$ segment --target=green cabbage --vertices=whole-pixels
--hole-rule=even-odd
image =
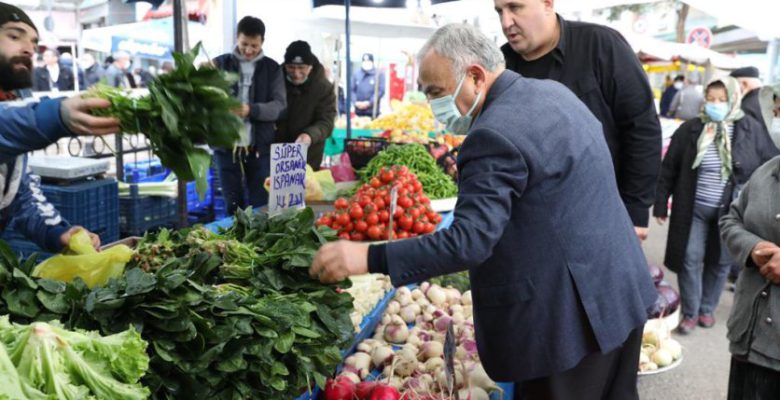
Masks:
[[[94,332],[64,330],[58,322],[45,323],[37,322],[28,325],[12,324],[6,315],[0,318],[0,399],[62,399],[69,400],[92,399],[146,399],[149,395],[149,390],[138,383],[148,367],[149,359],[146,353],[146,343],[132,326],[129,330],[114,335],[103,337]]]

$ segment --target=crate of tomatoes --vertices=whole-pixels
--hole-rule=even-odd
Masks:
[[[316,223],[321,226],[328,226],[337,231],[342,239],[356,241],[370,241],[408,238],[435,232],[437,226],[442,220],[442,216],[434,211],[430,205],[430,200],[423,192],[423,187],[415,175],[404,166],[393,166],[389,168],[382,168],[377,175],[371,178],[367,184],[362,185],[350,199],[342,198],[337,199],[334,204],[336,210],[320,217]],[[392,216],[392,224],[390,224],[391,214],[391,190],[396,187],[398,193],[395,211]]]

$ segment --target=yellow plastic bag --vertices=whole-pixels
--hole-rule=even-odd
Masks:
[[[92,246],[88,234],[82,230],[72,236],[68,245],[68,250],[76,255],[61,254],[50,258],[37,265],[32,272],[32,276],[36,277],[69,282],[79,276],[89,288],[106,284],[109,279],[121,276],[126,265],[130,260],[134,251],[125,245],[118,245],[98,253]]]

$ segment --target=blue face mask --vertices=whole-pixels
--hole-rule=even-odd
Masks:
[[[471,115],[479,103],[481,97],[481,93],[478,94],[473,104],[465,116],[460,114],[460,112],[456,105],[456,101],[466,77],[466,74],[459,82],[454,94],[441,97],[430,101],[431,108],[436,120],[443,124],[453,133],[457,135],[463,135],[467,133],[471,125],[473,117]]]
[[[704,111],[713,121],[720,122],[725,119],[729,112],[729,108],[727,103],[711,103],[706,103]]]

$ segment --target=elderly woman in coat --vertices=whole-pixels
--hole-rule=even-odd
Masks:
[[[736,201],[732,205],[729,213],[720,220],[721,234],[725,245],[734,259],[742,268],[737,281],[733,307],[727,325],[732,357],[730,374],[728,399],[780,399],[780,286],[780,187],[780,157],[776,157],[756,170]]]
[[[697,325],[708,328],[715,324],[714,313],[727,278],[732,261],[720,242],[718,219],[726,212],[735,194],[759,166],[780,153],[771,140],[763,123],[744,114],[741,109],[741,96],[738,82],[734,78],[726,77],[710,81],[705,90],[706,101],[702,115],[683,124],[675,133],[663,163],[653,212],[659,223],[666,221],[668,199],[674,198],[665,258],[666,267],[677,273],[681,296],[683,317],[677,332],[684,334],[691,332]]]

